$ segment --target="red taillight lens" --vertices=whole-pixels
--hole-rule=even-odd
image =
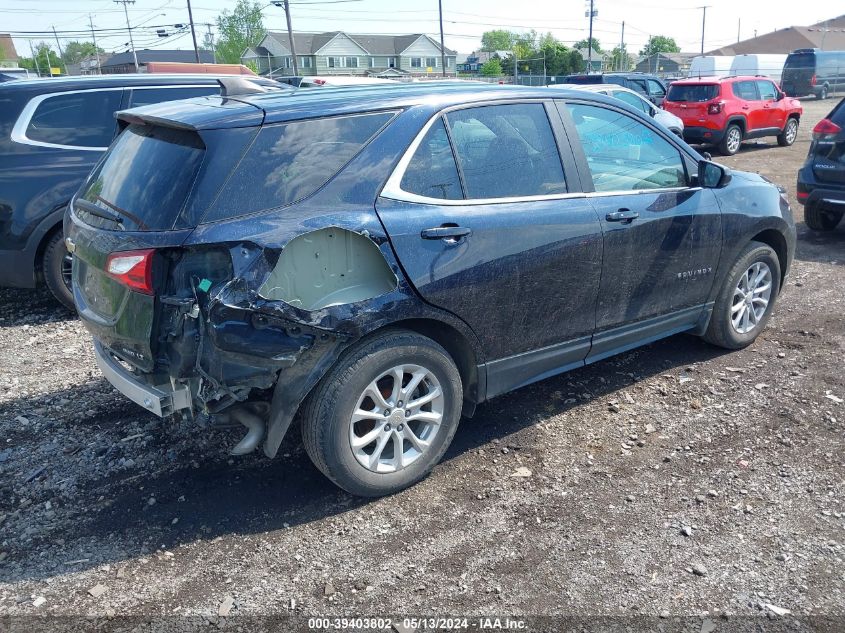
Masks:
[[[800,201],[805,201],[809,196],[809,192],[807,192],[797,191],[797,199]]]
[[[150,295],[154,294],[152,283],[152,265],[155,249],[145,249],[132,251],[116,252],[109,255],[106,264],[106,272],[112,277],[133,290]]]
[[[812,75],[812,76],[810,80],[810,84],[811,86],[815,86],[817,82],[816,74]]]
[[[812,132],[813,140],[831,140],[843,130],[840,126],[825,118],[819,121],[819,123],[813,128]]]
[[[715,103],[708,104],[708,114],[717,114],[721,113],[723,106],[723,102],[719,102]]]

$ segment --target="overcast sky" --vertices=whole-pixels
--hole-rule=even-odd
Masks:
[[[701,47],[702,4],[708,4],[704,42],[705,51],[737,41],[737,33],[743,39],[795,24],[807,25],[845,13],[843,0],[813,0],[795,11],[778,11],[770,0],[595,0],[594,36],[604,48],[611,48],[620,42],[623,20],[629,52],[638,52],[651,34],[673,36],[684,52],[699,52]],[[587,37],[588,20],[585,16],[589,2],[582,0],[443,0],[445,44],[463,54],[479,47],[481,32],[497,28],[522,31],[551,32],[566,44]],[[291,0],[294,29],[304,31],[344,30],[350,32],[397,34],[423,32],[438,36],[437,0],[416,0],[412,3],[393,0]],[[112,0],[0,0],[0,32],[48,31],[54,26],[63,41],[92,39],[87,35],[66,32],[88,29],[90,12],[96,29],[126,29],[123,7]],[[191,48],[190,34],[177,35],[167,39],[158,38],[149,28],[187,22],[186,0],[137,0],[128,8],[137,48]],[[234,7],[235,0],[192,0],[195,23],[213,23],[220,11]],[[109,52],[123,50],[128,38],[124,32],[98,32],[98,44]],[[283,9],[270,6],[264,9],[265,27],[271,30],[283,30],[285,25]],[[15,35],[19,54],[28,54],[29,40]],[[45,40],[54,45],[54,39],[32,34],[33,42]]]

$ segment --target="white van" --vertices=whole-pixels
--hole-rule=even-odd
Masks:
[[[735,56],[711,56],[701,55],[693,58],[688,73],[688,77],[722,76],[731,74],[731,67]]]
[[[758,75],[765,76],[780,84],[784,64],[788,55],[784,54],[743,54],[735,57],[731,65],[730,72],[731,75],[754,76]]]

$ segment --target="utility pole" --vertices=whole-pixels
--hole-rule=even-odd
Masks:
[[[287,29],[289,37],[290,47],[294,76],[299,76],[297,57],[292,28],[289,0],[274,0],[270,3],[277,7],[283,7],[286,15]]]
[[[40,76],[40,69],[38,63],[37,57],[33,48],[32,44],[32,40],[30,38],[29,43],[29,45],[31,52],[32,57],[34,62],[37,74]]]
[[[55,27],[52,27],[54,34],[55,38],[59,52],[60,64],[59,68],[61,69],[61,64],[64,63],[63,52],[61,46]],[[67,66],[65,62],[65,71],[67,74]],[[49,52],[48,54],[48,64],[49,62]],[[52,77],[52,70],[50,73]]]
[[[444,78],[447,77],[446,66],[446,57],[444,43],[443,15],[442,6],[442,0],[438,0],[439,14],[440,39],[441,53],[442,75]]]
[[[705,33],[706,13],[706,9],[709,8],[709,5],[698,7],[703,10],[702,25],[701,48],[701,55],[705,54],[704,53],[704,41]]]
[[[89,12],[89,24],[91,29],[92,37],[95,48],[95,52],[97,63],[97,73],[95,74],[100,74],[100,63],[99,50],[97,46],[96,36],[92,19],[92,16]]]
[[[620,66],[617,70],[624,71],[628,70],[627,65],[627,54],[625,48],[625,42],[624,38],[625,28],[625,22],[623,19],[621,30],[621,35],[620,50],[622,57],[620,60]]]
[[[216,65],[217,62],[216,53],[216,48],[214,42],[214,38],[212,30],[212,26],[211,23],[207,23],[208,40],[212,50],[213,57],[213,61]]]
[[[191,2],[190,0],[187,0],[187,5],[189,17],[189,21],[190,25],[193,43],[196,61],[197,64],[200,64],[200,59],[199,50],[197,44],[195,29],[192,13]]]
[[[593,46],[592,48],[593,38],[593,20],[596,13],[594,9],[594,0],[589,0],[589,28],[588,51],[587,74],[590,74],[592,70],[592,54]]]
[[[737,40],[737,42],[740,42],[741,22],[741,18],[738,18]]]
[[[115,3],[121,4],[124,6],[127,28],[129,35],[131,49],[133,54],[133,58],[135,70],[136,73],[140,72],[136,50],[135,48],[130,25],[127,4],[135,4],[135,0],[114,0]]]

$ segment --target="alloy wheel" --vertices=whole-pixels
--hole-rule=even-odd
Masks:
[[[772,288],[772,272],[768,265],[762,262],[756,262],[750,266],[740,278],[734,291],[731,309],[731,322],[734,330],[740,334],[745,334],[756,328],[764,317],[771,298]]]
[[[788,123],[787,122],[786,137],[787,142],[790,146],[793,143],[797,135],[798,126],[794,119],[790,119]]]
[[[64,283],[68,289],[72,289],[72,253],[66,252],[61,261],[61,276]]]
[[[741,133],[739,129],[733,126],[728,132],[728,137],[726,145],[730,153],[732,154],[736,153],[739,149],[741,144]]]
[[[381,474],[395,472],[406,468],[418,459],[431,447],[432,441],[439,431],[443,419],[445,400],[439,381],[432,371],[419,365],[404,364],[395,366],[383,373],[370,383],[359,397],[349,422],[349,440],[352,451],[357,461],[368,470]]]

